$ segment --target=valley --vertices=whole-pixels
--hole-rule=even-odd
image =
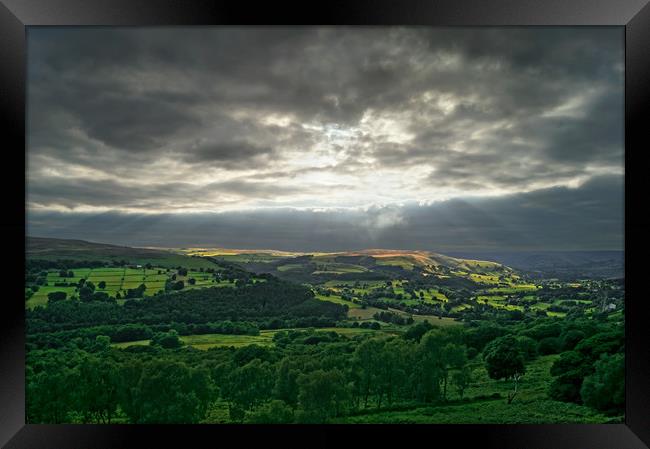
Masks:
[[[624,280],[575,277],[569,279],[543,278],[493,261],[458,258],[432,252],[375,249],[328,253],[308,253],[210,248],[141,249],[84,242],[28,238],[25,284],[29,387],[40,402],[29,403],[29,415],[34,422],[275,422],[471,422],[620,422],[622,412],[615,402],[603,407],[591,401],[590,381],[621,357],[623,349]],[[147,393],[153,369],[160,371],[161,382],[168,387],[167,372],[187,379],[173,395],[187,396],[183,411],[163,409],[147,414],[137,410],[127,391],[138,392],[137,402],[159,404],[161,399]],[[101,403],[52,388],[52,379],[82,385],[81,389],[111,388],[116,393]],[[55,393],[69,398],[57,406],[45,400]],[[93,372],[113,373],[97,384]]]

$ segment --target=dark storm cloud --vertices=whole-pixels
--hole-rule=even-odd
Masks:
[[[44,212],[29,212],[28,231],[31,235],[64,238],[80,238],[103,242],[137,245],[166,246],[214,246],[244,248],[266,248],[302,251],[333,251],[376,247],[446,251],[466,249],[621,249],[623,239],[622,206],[623,185],[621,177],[600,177],[576,189],[561,187],[495,198],[455,199],[426,206],[410,204],[404,206],[374,207],[364,210],[332,210],[324,211],[281,209],[233,212],[214,214],[127,214],[111,212],[101,214]]]
[[[217,163],[227,168],[250,168],[254,165],[264,164],[273,153],[273,149],[268,147],[261,147],[242,141],[229,142],[205,143],[192,149],[192,151],[184,154],[183,157],[186,162],[193,163]]]
[[[393,110],[418,109],[408,102],[430,89],[454,95],[476,95],[474,100],[461,101],[451,117],[437,124],[444,128],[462,125],[463,119],[483,123],[538,114],[592,85],[605,86],[608,103],[589,109],[588,125],[598,121],[599,115],[621,117],[622,77],[615,67],[622,62],[622,33],[617,29],[433,29],[419,28],[391,30],[377,29],[324,28],[264,29],[195,29],[74,29],[30,31],[30,93],[35,116],[43,105],[73,116],[87,135],[117,149],[156,149],[175,137],[182,138],[186,126],[211,127],[205,109],[226,110],[233,107],[250,107],[264,111],[291,112],[304,121],[319,119],[324,122],[355,123],[368,108]],[[426,123],[414,120],[414,131],[430,144]],[[616,128],[600,132],[611,143],[620,143],[621,133]],[[56,124],[37,122],[33,128],[36,134],[50,131]],[[583,152],[584,142],[561,149],[566,153]],[[458,58],[458,63],[445,66],[445,58]],[[455,130],[447,134],[452,139],[459,137]],[[555,121],[540,127],[556,128]],[[561,139],[549,152],[566,142]]]
[[[149,211],[156,214],[139,217],[139,222],[181,223],[183,219],[165,213],[273,206],[319,207],[367,205],[367,212],[355,216],[356,227],[367,229],[374,239],[391,226],[409,224],[409,232],[447,224],[450,238],[465,229],[453,220],[453,212],[464,216],[475,215],[485,224],[498,223],[490,237],[499,242],[506,225],[481,208],[487,203],[505,210],[525,190],[529,199],[553,186],[570,187],[603,175],[623,175],[623,33],[619,28],[403,28],[251,27],[177,28],[42,28],[29,30],[28,93],[28,208],[41,211],[99,209],[115,210],[103,218],[134,217],[127,212]],[[348,215],[281,211],[258,212],[271,223],[292,219],[307,227],[326,216],[332,228],[314,227],[335,242],[334,230],[349,229]],[[494,198],[476,205],[469,200],[432,207],[438,217],[432,222],[418,215],[429,208],[372,207],[372,203],[421,201],[506,193],[502,200]],[[223,229],[247,229],[233,216],[261,220],[261,216],[215,215]],[[208,229],[214,219],[191,216]],[[510,227],[526,226],[513,218]],[[567,191],[594,192],[592,188]]]
[[[198,205],[208,209],[214,204],[227,205],[249,195],[253,194],[260,198],[272,198],[280,194],[291,193],[291,188],[262,181],[235,180],[210,183],[206,185],[196,185],[188,183],[152,183],[144,184],[106,179],[101,180],[86,178],[67,179],[55,177],[42,179],[28,186],[28,194],[33,205],[39,207],[55,205],[71,210],[81,207],[98,207],[116,209],[133,209],[150,210],[170,208],[185,209],[192,205]]]

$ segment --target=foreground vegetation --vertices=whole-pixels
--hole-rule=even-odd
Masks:
[[[622,331],[609,323],[574,322],[570,325],[545,320],[535,323],[527,332],[523,327],[482,325],[459,328],[436,328],[418,323],[399,336],[369,331],[361,333],[337,332],[337,328],[325,330],[285,330],[262,334],[268,345],[212,345],[203,351],[192,346],[203,344],[193,336],[183,342],[174,331],[156,334],[148,343],[112,346],[106,336],[71,340],[58,349],[31,348],[28,354],[28,422],[330,422],[539,422],[600,422],[621,420],[624,390],[614,391],[623,380],[623,372],[615,365],[613,370],[604,366],[615,361],[623,345]],[[573,371],[561,365],[574,355],[582,359],[577,368],[583,370],[584,382],[577,386],[578,396],[570,403],[563,395]],[[543,335],[559,332],[563,345],[553,351],[561,354],[539,355],[540,343]],[[572,333],[577,327],[594,334],[573,345]],[[549,373],[555,370],[561,374],[551,383]]]

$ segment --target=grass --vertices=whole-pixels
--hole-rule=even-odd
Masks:
[[[448,300],[446,296],[438,291],[434,289],[430,291],[426,289],[422,289],[414,291],[419,299],[420,292],[423,292],[423,297],[425,302],[434,303],[441,301],[445,302]],[[404,298],[406,298],[407,294],[404,287],[399,286],[397,287],[394,286],[393,289],[394,293],[403,295]],[[408,303],[408,300],[402,300],[402,302]],[[414,304],[418,304],[416,299]]]
[[[431,290],[433,290],[431,293],[434,298],[440,301],[448,302],[448,299],[445,294],[442,293],[434,289]],[[426,294],[425,292],[425,296],[426,298]]]
[[[497,287],[489,289],[488,292],[493,293],[515,293],[528,291],[535,290],[539,287],[533,284],[516,284],[509,287]]]
[[[506,398],[512,387],[511,382],[507,381],[490,379],[481,361],[477,360],[472,363],[472,383],[465,391],[464,400],[460,400],[459,394],[451,387],[448,391],[448,404],[416,406],[404,410],[388,411],[380,411],[370,410],[366,413],[355,416],[341,418],[334,422],[359,423],[432,423],[471,424],[566,423],[602,423],[609,418],[587,407],[548,399],[547,392],[550,367],[558,355],[542,356],[527,364],[527,371],[520,381],[518,394],[510,405],[506,403]],[[485,398],[495,393],[501,394],[501,398]]]
[[[499,276],[494,275],[490,275],[471,273],[469,276],[471,280],[478,283],[489,284],[498,284],[501,282],[499,278]]]
[[[295,270],[299,270],[303,268],[303,265],[299,264],[286,264],[278,267],[277,268],[278,271],[283,272]]]
[[[26,302],[26,307],[32,309],[38,306],[46,306],[48,301],[48,293],[61,291],[66,292],[68,299],[75,291],[75,287],[68,287],[46,286],[41,286],[37,292]]]
[[[476,297],[479,302],[482,302],[487,299],[489,301],[487,302],[494,301],[502,301],[506,299],[504,296],[498,295],[480,295]]]
[[[30,308],[47,305],[47,294],[54,291],[63,291],[67,293],[69,298],[75,291],[75,287],[58,287],[53,284],[61,282],[78,284],[81,279],[92,282],[98,292],[105,292],[114,298],[118,293],[123,297],[129,289],[134,289],[144,283],[146,287],[145,296],[151,296],[164,290],[166,280],[176,273],[176,270],[162,267],[156,267],[149,269],[144,268],[102,267],[98,268],[72,268],[68,271],[73,271],[74,276],[70,278],[60,278],[58,270],[49,270],[47,276],[47,286],[42,286],[26,303],[26,307]],[[228,285],[232,285],[225,282],[213,282],[212,274],[191,269],[186,276],[177,275],[177,280],[184,280],[186,289],[190,289]],[[102,290],[98,286],[100,282],[106,282],[106,287]],[[188,283],[189,277],[196,280],[195,286]]]
[[[234,335],[214,334],[196,335],[182,336],[181,339],[184,343],[197,349],[206,350],[213,347],[241,347],[253,344],[264,346],[273,346],[272,338],[278,331],[261,331],[259,336],[243,335]]]
[[[412,315],[398,309],[390,308],[387,310],[403,317],[411,316],[416,323],[425,321],[429,321],[430,324],[438,326],[448,326],[461,325],[462,323],[454,320],[453,318],[445,317],[440,318],[440,317],[433,315]],[[374,315],[380,312],[384,312],[384,310],[373,307],[368,307],[364,308],[360,308],[350,309],[348,312],[348,318],[361,321],[374,320]]]
[[[227,262],[244,263],[269,263],[285,257],[283,256],[276,256],[268,254],[253,253],[233,254],[225,254],[217,252],[213,253],[207,252],[201,255],[210,256],[218,260],[222,260]]]
[[[364,321],[362,320],[369,320],[373,319],[374,314],[384,310],[377,308],[369,306],[365,308],[356,308],[348,310],[348,318]]]
[[[279,330],[262,330],[258,336],[250,335],[209,334],[180,336],[180,340],[186,344],[197,349],[206,350],[215,347],[241,347],[253,344],[264,346],[273,346],[273,336],[284,329]],[[376,330],[359,328],[320,328],[316,331],[323,332],[334,331],[341,335],[352,337],[359,335],[371,333],[378,335],[386,335],[388,333]],[[140,346],[149,344],[150,340],[139,340],[136,341],[113,343],[112,346],[118,348],[124,348],[138,345]],[[304,329],[291,329],[294,330],[306,330]]]
[[[416,264],[412,258],[408,257],[402,257],[396,256],[398,257],[376,257],[376,264],[386,266],[398,266],[409,271],[413,269]]]
[[[542,399],[547,397],[547,386],[546,382],[549,380],[549,372],[553,362],[560,356],[554,355],[541,356],[532,361],[526,362],[526,372],[520,381],[517,399],[522,400]],[[490,379],[480,358],[477,358],[472,364],[472,375],[473,381],[471,385],[465,392],[465,396],[470,398],[481,395],[488,395],[497,392],[505,396],[512,388],[511,382]]]
[[[332,422],[337,423],[418,424],[520,424],[603,423],[609,418],[584,406],[545,399],[530,401],[516,400],[511,404],[506,404],[506,399],[485,399],[463,403],[435,406],[416,407],[408,410],[376,412],[360,415],[340,418]]]
[[[445,317],[441,317],[433,315],[411,315],[416,323],[422,322],[426,320],[431,324],[435,326],[445,327],[450,326],[462,325],[462,323],[454,320],[453,318]],[[390,309],[391,311],[395,311],[394,309]]]
[[[361,305],[342,299],[340,296],[334,295],[327,296],[315,293],[316,298],[322,301],[327,301],[339,304],[346,305],[351,309],[356,308],[361,308]]]
[[[468,304],[462,304],[460,305],[459,305],[452,307],[451,312],[455,313],[472,307]]]

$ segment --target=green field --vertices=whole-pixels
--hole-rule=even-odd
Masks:
[[[286,265],[282,265],[277,268],[278,271],[282,272],[294,270],[298,270],[302,269],[303,266],[299,264],[284,264]]]
[[[47,295],[48,293],[61,291],[66,292],[68,298],[75,293],[75,287],[63,287],[45,286],[41,286],[37,292],[26,302],[26,307],[31,308],[38,306],[46,306],[48,301]]]
[[[471,280],[472,280],[478,283],[489,284],[498,284],[501,282],[499,278],[499,276],[493,275],[488,275],[472,273],[469,276]]]
[[[118,294],[123,297],[129,289],[135,289],[144,283],[146,288],[144,296],[152,296],[159,292],[164,291],[166,280],[176,273],[176,280],[183,280],[185,284],[185,289],[191,289],[218,286],[233,286],[228,281],[215,281],[211,273],[192,270],[185,276],[178,275],[176,270],[163,267],[155,267],[150,269],[142,268],[128,268],[120,267],[112,268],[103,267],[99,268],[71,268],[66,271],[73,271],[74,277],[60,277],[59,270],[49,270],[46,278],[48,285],[40,286],[39,290],[26,303],[26,307],[31,308],[47,305],[47,293],[61,291],[67,292],[69,298],[73,295],[78,295],[78,290],[76,286],[66,287],[53,285],[61,282],[78,284],[81,279],[94,283],[97,292],[106,292],[113,298]],[[99,288],[99,282],[106,282],[105,288]],[[188,282],[190,278],[196,279],[194,286]]]
[[[214,259],[221,260],[228,262],[243,263],[269,263],[284,258],[283,256],[276,256],[269,254],[264,253],[260,253],[224,254],[214,254],[207,252],[203,255],[213,257]]]
[[[258,336],[248,335],[208,334],[181,336],[180,339],[184,343],[197,349],[206,350],[215,347],[241,347],[254,344],[264,346],[273,346],[273,337],[276,333],[290,329],[279,329],[277,330],[262,330]],[[388,333],[375,330],[360,328],[319,328],[315,331],[322,332],[326,332],[333,331],[341,335],[349,337],[353,337],[357,335],[371,334],[376,335],[388,335]],[[123,348],[131,346],[148,345],[151,340],[139,340],[137,341],[113,343],[112,346],[118,348]],[[307,330],[305,329],[291,329],[294,330]]]
[[[376,265],[393,266],[397,266],[409,271],[413,269],[416,264],[412,258],[408,257],[389,257],[385,258],[377,258]]]
[[[444,302],[448,301],[448,298],[442,293],[437,290],[433,289],[420,289],[415,291],[415,295],[419,298],[420,292],[422,292],[424,301],[429,303]],[[404,287],[398,286],[393,286],[393,290],[395,294],[400,294],[406,297],[407,293]],[[415,300],[414,304],[417,304],[417,300]]]
[[[352,309],[357,308],[361,308],[361,305],[357,304],[353,302],[342,299],[340,296],[334,295],[327,296],[319,294],[315,294],[315,297],[320,300],[325,301],[329,301],[334,303],[346,305],[350,308]]]
[[[441,327],[454,326],[462,325],[462,323],[451,318],[447,317],[441,317],[433,315],[410,315],[416,323],[427,321],[432,325]],[[391,311],[398,312],[397,310],[393,309],[388,309]],[[403,311],[402,314],[406,315]]]
[[[529,291],[538,289],[537,285],[531,284],[517,284],[509,287],[497,287],[489,289],[488,292],[493,293],[516,293]]]

